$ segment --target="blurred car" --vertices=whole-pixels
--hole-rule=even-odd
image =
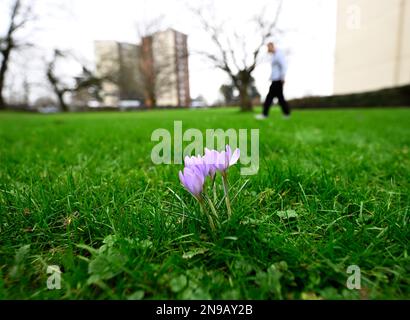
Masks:
[[[207,107],[207,103],[204,98],[200,97],[196,98],[191,100],[191,108],[200,108]]]
[[[39,113],[47,114],[54,113],[58,113],[60,111],[59,108],[53,105],[47,105],[49,106],[40,107],[37,109]]]
[[[101,107],[101,103],[99,101],[95,100],[92,100],[88,102],[87,105],[90,108],[96,108]]]
[[[118,105],[119,108],[122,109],[137,108],[141,106],[141,102],[138,100],[121,100]]]

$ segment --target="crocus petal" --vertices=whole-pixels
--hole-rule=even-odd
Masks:
[[[194,194],[199,195],[202,191],[203,184],[203,180],[200,175],[194,175],[193,180],[193,190]]]
[[[182,171],[179,171],[179,178],[182,185],[185,185],[185,179],[183,174]]]
[[[201,171],[195,166],[191,167],[185,167],[183,171],[184,172],[179,171],[179,177],[182,184],[188,192],[189,192],[195,196],[199,196],[203,189],[204,179],[204,177]]]
[[[209,176],[212,178],[214,178],[215,174],[217,170],[215,166],[213,165],[209,167]]]
[[[192,165],[192,161],[190,157],[188,156],[187,155],[184,159],[184,162],[185,166],[189,166]]]
[[[197,168],[201,171],[204,177],[206,177],[209,173],[209,167],[208,165],[200,155],[198,155],[196,159],[197,164]]]
[[[202,184],[203,182],[204,184],[205,179],[205,175],[203,173],[201,169],[203,168],[195,166],[191,168],[193,172],[193,175],[197,177],[198,177]]]
[[[207,148],[205,148],[205,153],[203,157],[203,160],[206,165],[207,165],[208,175],[212,178],[213,178],[215,174],[217,169],[216,166],[217,162],[218,152],[214,150],[210,150]]]
[[[235,164],[236,164],[239,159],[240,155],[240,151],[238,147],[233,153],[231,157],[229,162],[229,166],[231,166]]]
[[[225,151],[226,151],[225,155],[226,159],[226,162],[229,163],[229,159],[231,159],[232,152],[231,147],[228,143],[225,147]]]
[[[216,166],[217,170],[222,172],[226,170],[228,166],[227,166],[228,164],[226,160],[226,152],[224,151],[218,153]]]
[[[205,153],[203,158],[205,163],[210,166],[215,165],[215,156],[214,152],[206,148],[205,149]]]
[[[186,167],[192,168],[195,167],[199,169],[199,171],[201,171],[204,176],[207,176],[209,172],[209,170],[208,165],[204,162],[203,158],[199,155],[197,156],[191,156],[193,157],[186,156],[184,160],[185,166]]]
[[[192,186],[191,182],[192,178],[191,170],[190,169],[186,167],[183,171],[183,184],[187,191],[191,192],[192,188]]]

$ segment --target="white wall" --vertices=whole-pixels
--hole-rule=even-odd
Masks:
[[[335,94],[366,91],[410,83],[410,29],[410,0],[338,0],[338,13],[336,46],[334,90]]]

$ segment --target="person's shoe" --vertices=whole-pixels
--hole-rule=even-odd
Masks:
[[[262,114],[259,114],[255,116],[255,119],[259,120],[263,120],[267,119],[267,116],[266,116]]]
[[[291,116],[289,115],[285,115],[283,116],[284,120],[290,120]]]

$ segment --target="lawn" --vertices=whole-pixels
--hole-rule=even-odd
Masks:
[[[235,109],[213,110],[168,110],[145,112],[59,114],[55,115],[0,113],[0,299],[410,299],[409,221],[410,192],[410,109],[298,111],[286,122],[275,109],[268,121],[259,122]],[[151,141],[151,133],[158,128],[173,129],[173,120],[183,120],[183,128],[260,129],[260,167],[257,175],[240,176],[240,165],[231,168],[229,174],[233,215],[229,220],[224,219],[216,232],[211,231],[194,198],[179,184],[178,173],[183,165],[153,165],[150,152],[156,143]],[[46,285],[48,265],[58,265],[62,272],[61,290],[49,290]],[[361,290],[347,289],[347,267],[357,264],[361,272]],[[223,205],[218,209],[224,218]]]

